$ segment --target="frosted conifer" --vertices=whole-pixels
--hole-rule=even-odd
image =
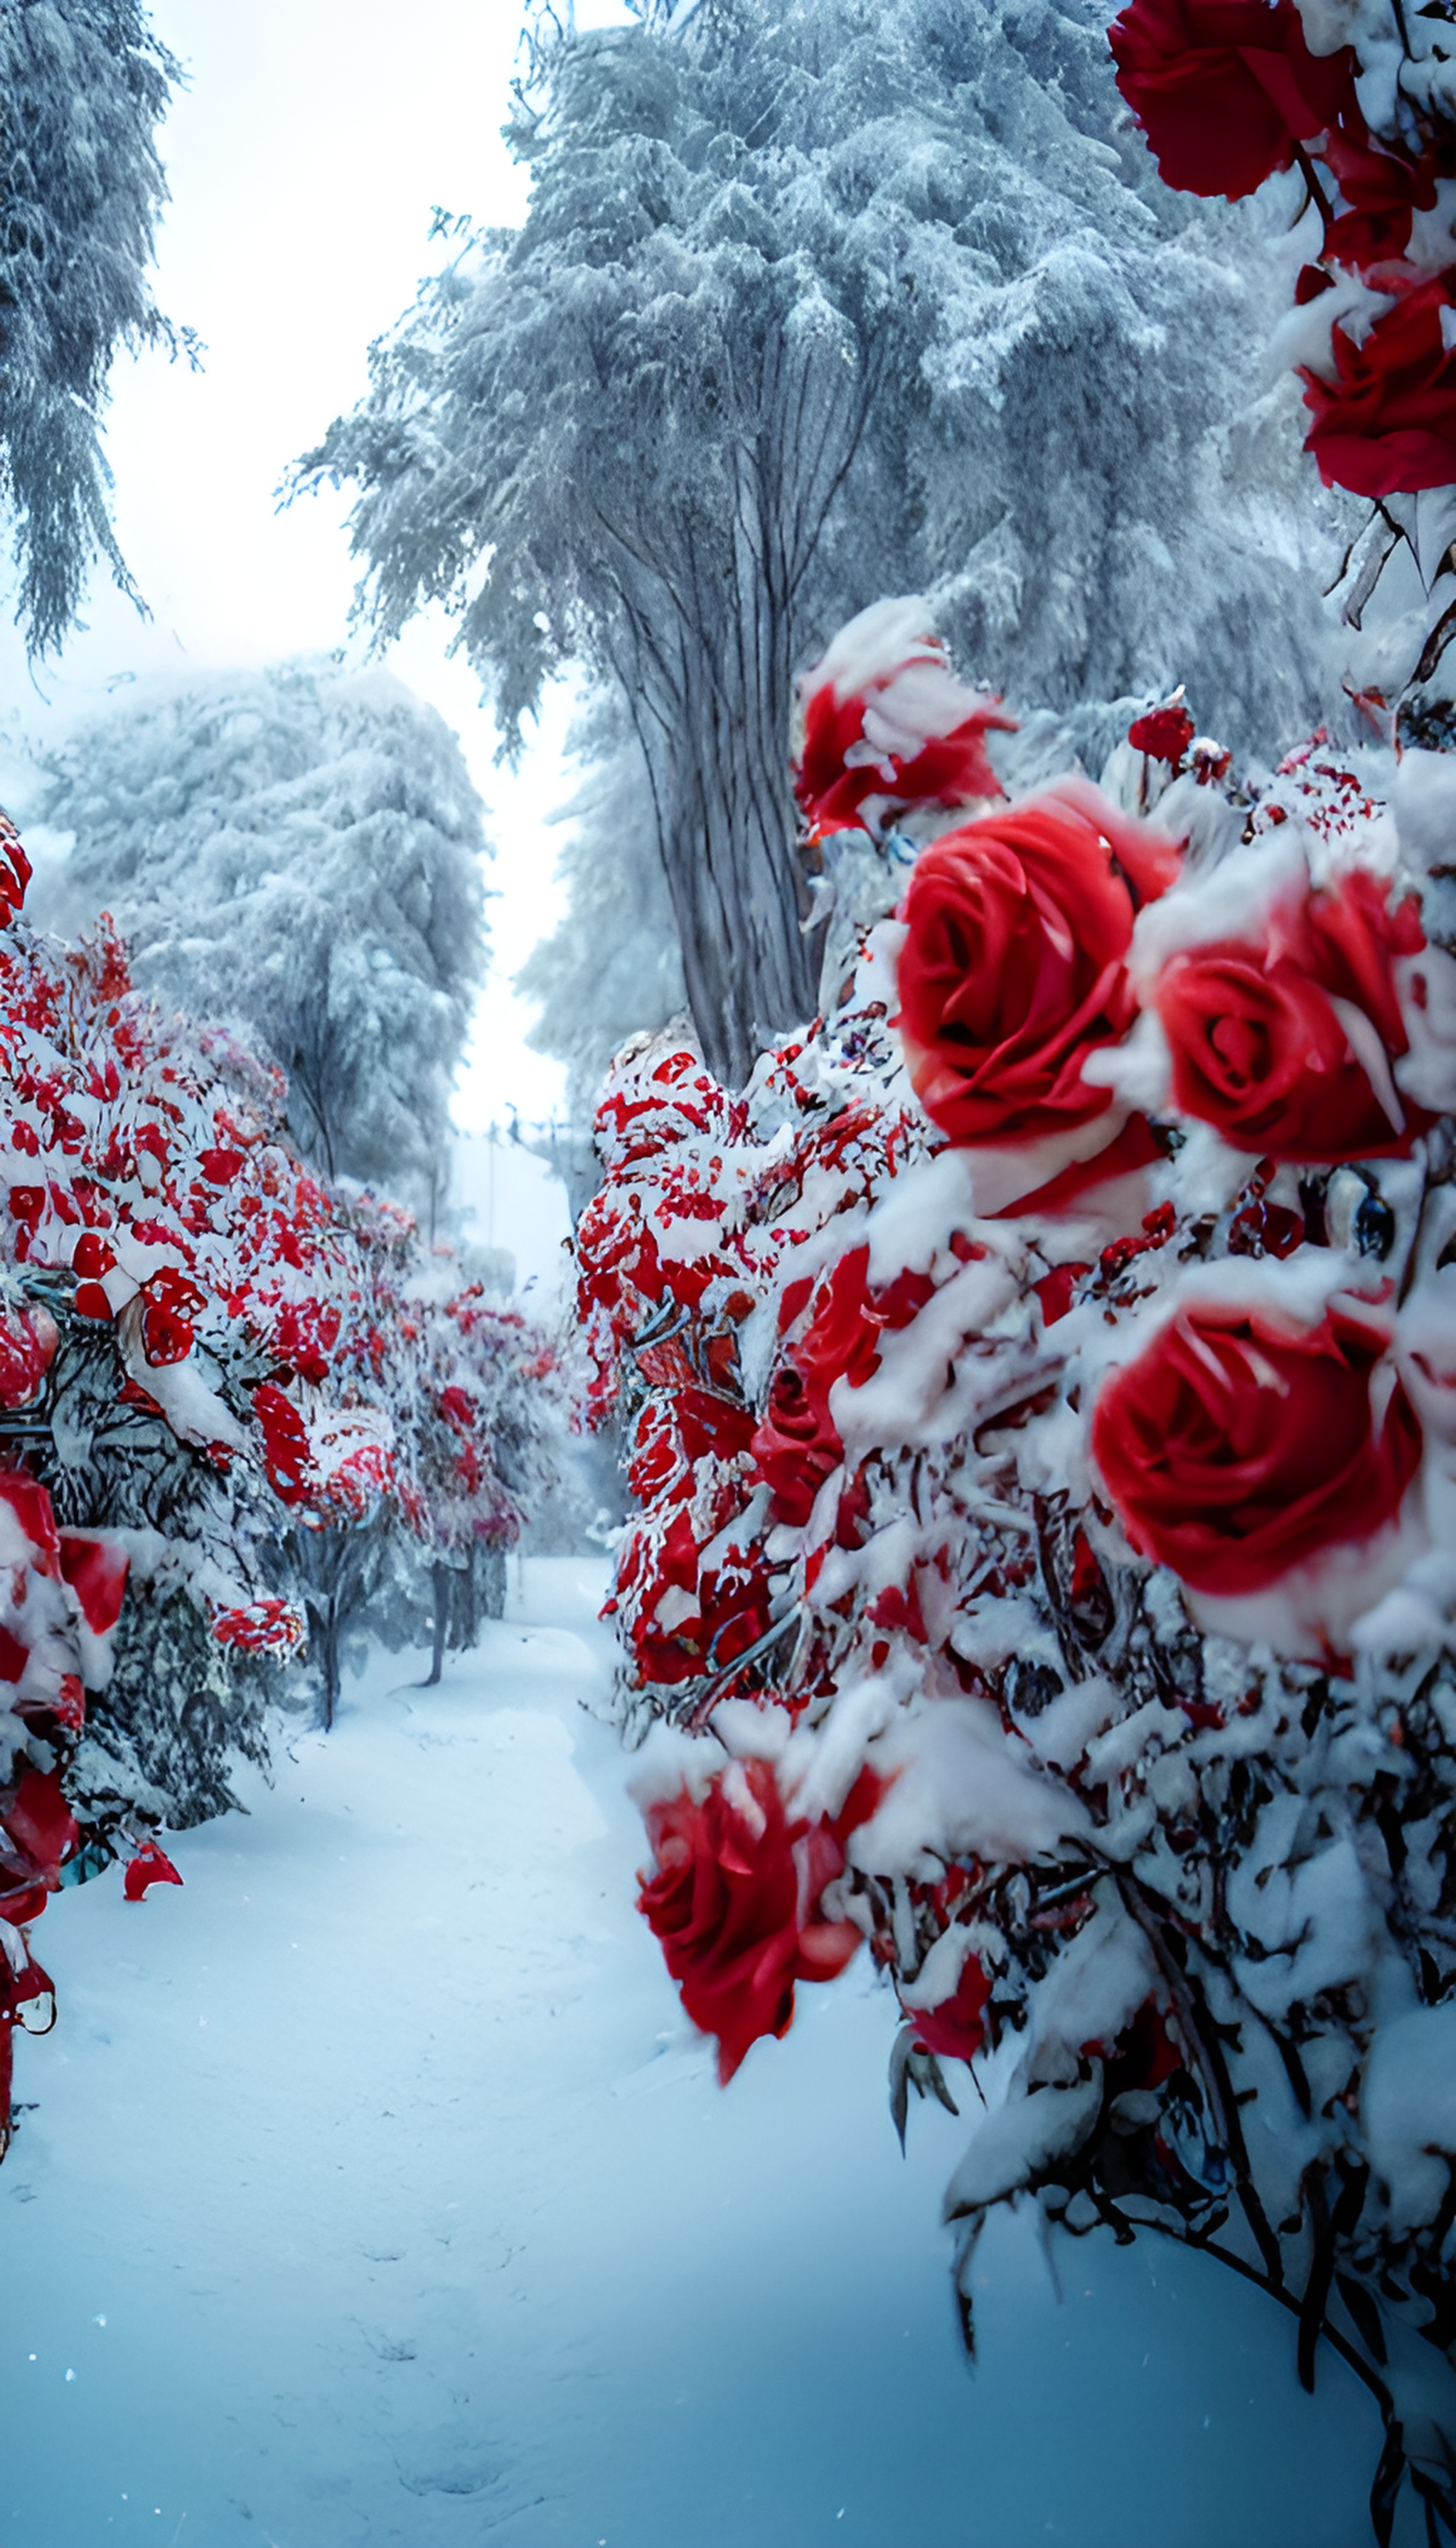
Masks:
[[[179,67],[157,40],[137,0],[12,0],[0,13],[0,499],[13,520],[19,615],[34,653],[53,651],[77,617],[92,562],[103,556],[123,590],[137,597],[111,527],[109,472],[100,445],[100,421],[114,355],[122,345],[180,341],[152,301],[149,277],[155,221],[167,193],[155,136]]]

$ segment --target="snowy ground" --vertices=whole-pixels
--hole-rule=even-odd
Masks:
[[[953,2335],[937,2202],[964,2129],[936,2110],[912,2115],[909,2163],[901,2162],[882,2098],[892,2013],[862,1967],[804,2002],[787,2042],[761,2046],[722,2095],[630,1904],[641,1842],[610,1731],[584,1712],[606,1669],[591,1566],[528,1564],[509,1618],[427,1693],[399,1658],[371,1669],[331,1738],[298,1739],[250,1809],[175,1845],[187,1885],[126,1907],[114,1876],[58,1898],[44,1920],[44,1955],[62,1991],[58,2033],[20,2049],[24,2127],[0,2178],[0,2370],[6,2402],[0,2538],[16,2547],[485,2548],[1362,2548],[1377,2432],[1362,2392],[1330,2361],[1313,2403],[1294,2388],[1288,2322],[1219,2269],[1155,2248],[1062,2244],[1060,2304],[1030,2230],[1006,2223],[982,2244],[982,2367],[970,2378]]]

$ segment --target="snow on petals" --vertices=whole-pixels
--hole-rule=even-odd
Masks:
[[[1138,1011],[1127,962],[1138,907],[1166,890],[1177,874],[1177,850],[1167,838],[1122,814],[1089,785],[1069,781],[942,837],[916,863],[902,910],[907,936],[898,960],[899,1026],[912,1081],[931,1118],[957,1143],[1023,1145],[1052,1136],[1074,1136],[1113,1105],[1110,1091],[1083,1078],[1083,1063],[1100,1047],[1122,1042]]]
[[[852,1824],[855,1799],[836,1822],[789,1822],[772,1764],[752,1758],[731,1763],[698,1799],[685,1790],[648,1808],[647,1820],[657,1867],[643,1878],[639,1905],[661,1943],[688,2018],[718,2042],[720,2077],[726,2084],[760,2036],[783,2036],[791,2022],[795,1982],[829,1979],[842,1970],[863,1941],[855,1924],[820,1917],[820,1896],[844,1866],[844,1836]]]
[[[1410,1048],[1396,967],[1422,953],[1425,943],[1414,898],[1396,902],[1386,880],[1355,866],[1320,890],[1298,886],[1275,902],[1256,931],[1181,949],[1170,956],[1148,990],[1170,1047],[1172,1099],[1181,1112],[1213,1125],[1230,1147],[1308,1163],[1404,1153],[1427,1118],[1399,1093],[1394,1069]]]
[[[1422,1461],[1422,1434],[1406,1391],[1387,1361],[1391,1329],[1359,1305],[1333,1303],[1318,1325],[1298,1326],[1272,1298],[1266,1312],[1193,1301],[1137,1356],[1106,1380],[1097,1402],[1091,1445],[1103,1479],[1138,1552],[1167,1565],[1197,1593],[1237,1595],[1262,1590],[1301,1565],[1374,1539],[1394,1520]]]
[[[802,678],[803,733],[795,773],[795,792],[813,838],[858,825],[875,831],[888,817],[911,808],[954,809],[1003,793],[986,754],[984,736],[989,730],[1016,728],[996,695],[971,689],[955,676],[943,643],[931,633],[931,606],[916,596],[874,604],[842,628],[823,658]]]

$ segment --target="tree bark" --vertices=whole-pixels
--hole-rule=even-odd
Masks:
[[[687,663],[685,714],[674,738],[666,782],[665,867],[681,936],[685,987],[708,1067],[730,1089],[745,1083],[767,1037],[809,1020],[815,1008],[812,958],[799,926],[801,889],[789,783],[787,680],[780,700],[731,694],[716,665]]]
[[[339,1654],[339,1597],[336,1590],[331,1590],[315,1601],[311,1600],[308,1605],[312,1615],[311,1625],[319,1642],[322,1667],[322,1730],[330,1731],[334,1725],[341,1684]]]
[[[498,1620],[503,1616],[506,1589],[506,1551],[498,1543],[492,1542],[484,1551],[484,1606],[488,1617]]]
[[[431,1580],[433,1602],[433,1635],[431,1668],[423,1686],[436,1686],[441,1682],[443,1660],[446,1648],[453,1584],[453,1570],[437,1561],[431,1568]]]
[[[877,368],[870,348],[858,363],[844,360],[845,348],[784,347],[774,327],[743,367],[746,405],[736,448],[727,464],[732,485],[725,517],[713,521],[685,506],[644,527],[597,512],[596,527],[615,557],[607,577],[620,635],[607,653],[629,706],[651,778],[659,843],[680,936],[688,1003],[708,1067],[729,1088],[742,1087],[768,1038],[812,1019],[817,997],[818,932],[805,939],[807,884],[796,854],[797,823],[790,778],[791,689],[802,643],[805,588],[826,524],[863,437]]]

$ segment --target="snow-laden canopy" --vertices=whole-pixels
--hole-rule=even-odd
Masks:
[[[1068,0],[976,0],[957,10],[903,0],[727,0],[716,9],[594,34],[541,32],[511,136],[534,170],[530,214],[521,231],[474,237],[374,353],[371,393],[304,465],[359,487],[353,531],[382,632],[443,596],[511,732],[555,671],[574,661],[623,699],[635,728],[696,1021],[717,1069],[742,1077],[762,1027],[790,1023],[813,1007],[788,785],[790,678],[846,615],[884,590],[951,585],[944,624],[966,665],[993,664],[1015,693],[1059,705],[1166,686],[1196,657],[1207,715],[1262,737],[1301,723],[1313,702],[1316,650],[1298,615],[1319,496],[1253,374],[1273,252],[1265,216],[1169,197],[1116,93],[1101,13]]]
[[[137,983],[193,1014],[239,1025],[263,1043],[288,1075],[290,1124],[305,1152],[321,1166],[424,1201],[441,1183],[450,1092],[485,961],[482,808],[456,740],[438,715],[383,670],[348,674],[329,664],[302,664],[206,675],[160,688],[76,730],[50,760],[46,820],[76,838],[45,916],[83,926],[108,908],[130,941]]]
[[[178,66],[157,41],[137,0],[15,0],[0,13],[0,500],[11,520],[19,579],[18,615],[36,653],[54,651],[76,619],[93,560],[103,555],[124,590],[133,590],[111,523],[110,479],[98,437],[111,366],[119,345],[177,339],[152,300],[149,278],[154,228],[166,191],[155,136]]]

